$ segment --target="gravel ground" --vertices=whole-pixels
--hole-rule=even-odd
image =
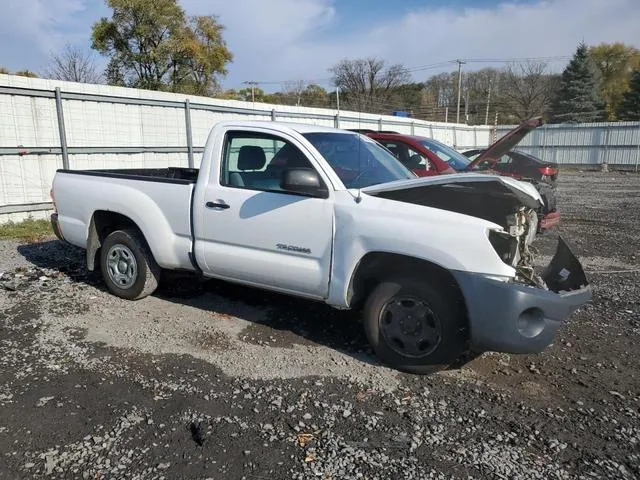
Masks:
[[[232,478],[259,479],[514,478],[523,479],[640,478],[640,392],[638,387],[640,316],[640,177],[636,175],[564,173],[557,194],[563,217],[559,231],[580,257],[594,287],[594,301],[575,313],[552,345],[542,355],[520,356],[488,353],[460,368],[425,377],[401,374],[376,363],[354,314],[336,311],[322,305],[224,283],[177,276],[166,277],[156,295],[134,303],[108,295],[97,276],[84,270],[82,252],[53,240],[36,244],[0,243],[0,478]],[[555,232],[539,238],[540,262],[548,261],[555,245]]]

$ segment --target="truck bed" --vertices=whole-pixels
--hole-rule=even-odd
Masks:
[[[197,181],[199,169],[194,168],[172,167],[167,168],[115,169],[68,170],[57,170],[61,172],[82,175],[98,176],[136,180],[158,182],[188,184],[192,184]]]
[[[156,260],[161,267],[169,269],[193,269],[189,255],[192,249],[192,227],[191,204],[199,169],[168,167],[170,168],[59,170],[54,179],[55,199],[59,214],[58,220],[67,242],[85,249],[91,220],[95,212],[110,212],[126,216],[142,231],[146,238],[157,239],[150,245]]]

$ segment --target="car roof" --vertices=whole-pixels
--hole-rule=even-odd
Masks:
[[[275,121],[267,120],[253,120],[249,121],[243,120],[230,120],[219,122],[220,125],[235,127],[271,127],[280,130],[287,130],[289,129],[301,134],[308,133],[317,133],[321,132],[334,133],[338,133],[356,135],[356,133],[343,129],[318,125],[294,122]]]

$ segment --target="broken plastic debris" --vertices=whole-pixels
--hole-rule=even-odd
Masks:
[[[303,447],[310,442],[314,438],[313,434],[309,433],[301,433],[297,435],[297,441],[300,446]]]

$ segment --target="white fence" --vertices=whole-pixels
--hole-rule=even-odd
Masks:
[[[243,102],[144,90],[37,79],[0,74],[0,222],[21,220],[27,216],[45,217],[52,207],[49,196],[52,179],[58,168],[84,169],[91,168],[142,168],[199,165],[199,156],[211,127],[218,121],[232,119],[251,119],[289,121],[339,127],[394,131],[436,138],[461,150],[487,146],[491,138],[491,127],[420,121],[408,118],[323,109]]]
[[[615,168],[628,169],[638,171],[640,163],[640,122],[613,122],[609,123],[561,124],[544,125],[529,133],[518,145],[516,149],[532,154],[547,161],[553,161],[559,164],[593,168],[598,168],[605,163]],[[496,135],[500,137],[507,133],[514,126],[498,126]]]

